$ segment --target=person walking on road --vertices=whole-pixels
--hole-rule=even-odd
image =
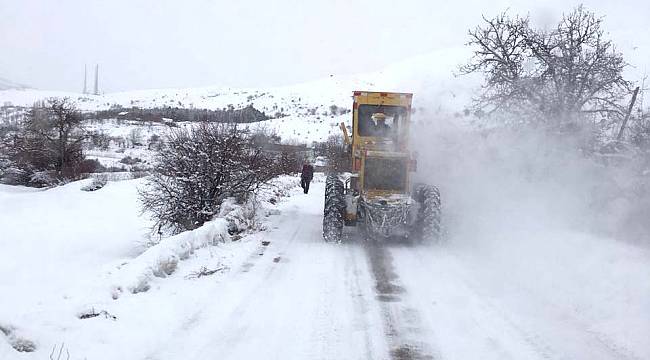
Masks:
[[[301,176],[301,186],[303,189],[305,194],[307,194],[309,190],[310,182],[312,181],[313,177],[314,167],[310,164],[304,164],[302,169]]]

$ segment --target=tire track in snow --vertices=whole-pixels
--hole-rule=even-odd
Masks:
[[[221,334],[223,336],[215,336],[215,339],[220,339],[220,342],[226,346],[220,346],[221,351],[218,358],[226,358],[230,356],[230,352],[241,342],[246,340],[246,332],[249,325],[245,322],[238,321],[249,307],[251,303],[257,299],[257,294],[266,289],[264,284],[268,282],[278,267],[276,263],[269,263],[266,268],[264,274],[257,283],[258,285],[253,287],[251,291],[247,293],[233,310],[229,314],[224,322],[226,324],[233,324],[233,326],[227,329],[228,331]],[[288,241],[283,243],[282,252],[284,252],[296,239],[302,227],[302,223],[299,222],[292,233]],[[195,359],[201,359],[205,357],[201,354],[209,354],[214,344],[208,343],[198,353],[200,356]],[[248,273],[252,266],[247,266],[245,271],[239,271],[243,274]]]
[[[365,349],[365,359],[371,360],[377,358],[377,354],[374,354],[372,336],[370,332],[371,326],[367,318],[370,311],[368,299],[361,285],[363,282],[361,278],[361,269],[359,269],[359,260],[363,255],[358,250],[357,246],[347,246],[345,265],[345,273],[349,275],[345,279],[346,287],[352,299],[354,308],[354,315],[353,322],[355,328],[363,331],[363,345]]]
[[[392,256],[386,244],[378,244],[374,242],[367,242],[364,246],[369,264],[375,281],[376,298],[379,302],[384,320],[384,330],[388,341],[390,358],[394,360],[418,360],[441,359],[441,355],[429,349],[430,345],[422,341],[423,330],[418,311],[414,308],[402,303],[406,290],[401,284],[398,276],[395,272],[392,263]]]
[[[178,328],[174,329],[171,333],[170,339],[182,338],[185,334],[194,332],[197,328],[205,325],[206,317],[214,303],[214,297],[209,297],[197,300],[191,305],[198,309],[194,312],[183,321]],[[216,290],[234,280],[249,276],[248,274],[256,265],[260,260],[269,257],[263,256],[268,250],[269,246],[260,245],[252,252],[244,263],[240,264],[237,270],[227,277],[225,281],[222,279],[221,284],[217,283],[211,284],[205,293],[212,294]],[[234,308],[227,317],[231,323],[238,324],[234,319],[245,310],[248,303],[252,301],[253,297],[263,286],[259,286],[270,278],[277,267],[276,263],[269,263],[265,269],[259,269],[265,271],[262,276],[252,275],[258,278],[255,282],[256,286],[251,287],[248,291],[239,298],[243,299]],[[172,341],[170,346],[157,349],[153,352],[143,358],[149,360],[165,359],[170,357],[167,354],[172,346],[177,345],[175,341]],[[282,246],[279,252],[286,250],[295,240],[301,228],[301,224],[298,224],[289,236],[289,240],[285,242],[281,242]],[[226,335],[236,341],[241,339],[236,336],[246,331],[246,324],[240,324],[234,330]],[[258,241],[265,240],[267,234]],[[284,225],[283,221],[280,225]]]

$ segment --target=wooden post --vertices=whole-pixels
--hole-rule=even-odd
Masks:
[[[632,99],[630,103],[625,117],[618,134],[616,139],[619,140],[621,139],[627,123],[631,114],[632,109],[636,100],[638,92],[639,92],[639,87],[636,87],[633,93]]]

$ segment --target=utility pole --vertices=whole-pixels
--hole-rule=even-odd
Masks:
[[[620,140],[621,139],[627,123],[629,119],[635,102],[639,91],[639,87],[636,87],[633,93],[632,99],[630,103],[625,117],[618,134],[616,140]]]
[[[83,90],[83,94],[87,94],[87,67],[84,63],[84,81]]]
[[[94,90],[93,94],[95,95],[99,95],[98,84],[98,64],[96,64],[95,71],[95,75]]]

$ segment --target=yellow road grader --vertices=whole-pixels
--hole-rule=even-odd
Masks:
[[[341,242],[343,226],[359,226],[367,239],[379,241],[390,238],[408,238],[426,242],[438,240],[441,234],[441,206],[439,190],[434,186],[412,183],[412,173],[416,171],[417,163],[414,155],[409,146],[409,131],[412,97],[411,93],[400,93],[356,91],[353,93],[352,126],[350,135],[344,123],[341,126],[351,161],[351,172],[344,174],[329,173],[326,181],[324,215],[323,220],[323,238],[329,242]]]

